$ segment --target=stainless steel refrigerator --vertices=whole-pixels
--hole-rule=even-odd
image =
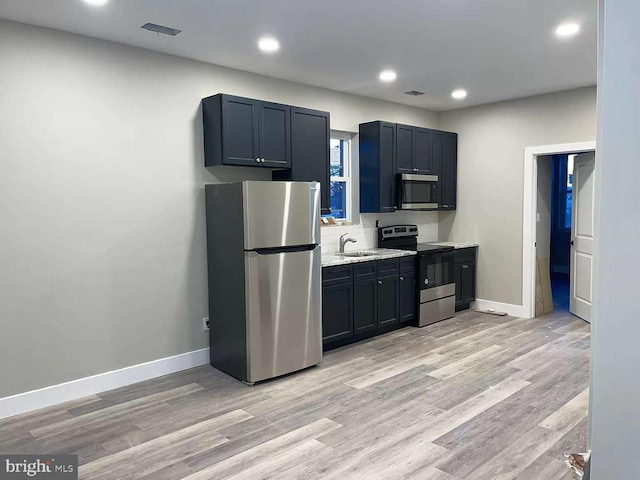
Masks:
[[[252,383],[290,373],[319,363],[322,359],[320,216],[320,185],[316,182],[278,182],[244,181],[239,183],[206,185],[206,198],[210,328],[210,353],[211,365],[247,383]]]

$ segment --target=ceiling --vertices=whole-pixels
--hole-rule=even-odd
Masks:
[[[437,110],[446,110],[596,84],[597,38],[597,0],[203,0],[111,0],[103,7],[92,7],[79,0],[0,0],[0,18],[49,27],[321,87]],[[558,39],[554,33],[556,26],[565,21],[579,22],[582,28],[579,35],[570,39]],[[260,52],[256,46],[257,39],[266,34],[276,36],[282,49],[272,56]],[[180,29],[182,33],[174,38],[140,29],[146,21]],[[378,81],[378,73],[385,68],[397,70],[398,80],[388,84]],[[451,90],[463,87],[470,93],[464,101],[451,99]],[[425,92],[424,96],[414,97],[402,93],[409,90]]]

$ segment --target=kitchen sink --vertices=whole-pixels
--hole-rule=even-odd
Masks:
[[[360,251],[356,251],[352,252],[340,253],[339,255],[346,257],[366,257],[379,255],[380,254],[374,252]]]

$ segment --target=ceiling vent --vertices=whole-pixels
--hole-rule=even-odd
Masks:
[[[171,36],[175,36],[181,32],[181,30],[176,29],[169,27],[164,26],[151,23],[147,23],[140,28],[154,32]]]
[[[414,90],[409,91],[405,92],[405,94],[413,96],[420,96],[426,94],[423,92],[418,91]]]

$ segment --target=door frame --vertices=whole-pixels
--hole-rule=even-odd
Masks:
[[[523,214],[522,291],[523,304],[522,311],[524,318],[535,318],[536,260],[536,248],[535,244],[537,227],[537,207],[538,157],[550,155],[582,153],[596,150],[596,141],[590,141],[562,144],[525,147],[524,158],[524,181]]]

